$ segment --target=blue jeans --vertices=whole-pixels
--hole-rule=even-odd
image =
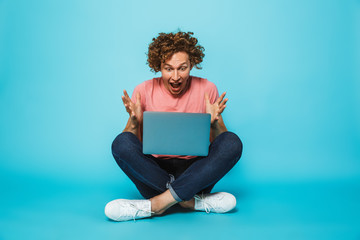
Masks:
[[[205,157],[198,157],[188,160],[173,158],[175,159],[162,159],[156,158],[151,155],[144,155],[142,152],[142,144],[136,136],[129,132],[123,132],[116,137],[112,144],[112,153],[117,163],[120,167],[136,186],[143,197],[147,199],[158,195],[169,189],[172,195],[176,201],[187,201],[193,198],[195,194],[204,193],[209,193],[217,182],[228,173],[241,157],[243,145],[241,141],[237,135],[231,132],[225,132],[216,137],[209,147],[209,154]]]

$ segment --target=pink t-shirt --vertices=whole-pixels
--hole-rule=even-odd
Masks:
[[[166,89],[161,78],[154,78],[150,80],[144,82],[138,85],[134,90],[131,98],[133,102],[136,102],[136,96],[137,92],[140,92],[141,98],[141,104],[143,111],[156,111],[177,112],[200,113],[205,113],[205,103],[204,99],[205,93],[208,93],[211,103],[214,103],[219,96],[218,91],[214,83],[202,78],[191,76],[189,89],[180,97],[176,97],[172,96],[170,92]]]
[[[191,76],[189,80],[190,81],[190,85],[187,91],[180,97],[174,97],[165,87],[161,78],[155,78],[146,81],[140,84],[134,89],[131,100],[136,104],[136,95],[139,91],[141,98],[142,111],[156,111],[177,112],[200,113],[205,113],[205,93],[208,93],[211,103],[214,103],[219,96],[218,91],[214,83],[202,78]],[[187,156],[172,156],[173,157],[188,159],[193,157]],[[157,157],[170,157],[170,156],[158,155],[153,155]]]

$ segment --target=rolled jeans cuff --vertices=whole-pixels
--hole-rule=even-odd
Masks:
[[[179,198],[179,197],[176,193],[171,185],[169,183],[168,188],[169,190],[174,199],[178,202],[182,202],[183,200]]]

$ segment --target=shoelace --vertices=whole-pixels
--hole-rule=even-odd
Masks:
[[[207,201],[203,198],[205,198],[203,193],[202,192],[201,197],[199,195],[195,195],[194,198],[202,202],[206,213],[210,213],[211,211],[211,209],[215,209],[215,207]],[[217,200],[221,200],[223,197],[222,195],[222,197]]]
[[[121,205],[126,209],[128,209],[128,212],[133,212],[130,209],[132,208],[136,210],[136,211],[132,217],[135,223],[136,218],[140,212],[143,212],[153,214],[154,212],[146,210],[140,209],[135,205],[129,202],[126,204]]]
[[[133,216],[134,223],[136,220],[136,218],[139,212],[143,212],[153,214],[154,212],[141,209],[137,208],[134,204],[130,203],[129,203],[131,207],[135,208],[136,210],[136,211]]]

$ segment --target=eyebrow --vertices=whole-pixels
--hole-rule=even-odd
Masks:
[[[165,63],[164,66],[174,67],[172,65]],[[185,64],[187,64],[187,62],[182,62],[184,63],[181,63],[179,67],[181,67]]]

